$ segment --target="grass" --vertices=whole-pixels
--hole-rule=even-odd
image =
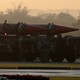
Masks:
[[[54,68],[56,67],[61,68],[69,68],[73,69],[76,68],[80,68],[80,64],[68,63],[69,64],[61,63],[52,63],[54,64],[50,63],[22,63],[16,62],[18,63],[14,62],[16,63],[12,62],[5,62],[3,63],[4,62],[0,63],[0,67],[7,68],[8,66],[8,68],[12,67],[16,68],[21,67],[34,67],[32,68],[37,67],[45,67],[43,68],[47,67]]]
[[[50,77],[50,80],[80,80],[80,77]]]

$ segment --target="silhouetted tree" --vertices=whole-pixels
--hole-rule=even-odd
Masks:
[[[64,25],[70,25],[76,21],[76,19],[74,17],[67,13],[59,13],[58,15],[54,14],[47,13],[36,16],[33,16],[29,15],[29,10],[24,6],[23,8],[21,4],[19,4],[17,8],[12,9],[8,9],[6,12],[6,14],[5,14],[2,12],[0,12],[0,23],[5,21],[6,19],[8,22],[15,23],[19,22],[32,23],[36,23],[34,24],[38,23],[42,24],[43,23],[48,23],[46,24],[51,23],[56,23]]]
[[[80,36],[80,20],[78,20],[80,19],[76,20],[76,22],[72,24],[73,27],[78,29],[78,31],[76,31],[75,35]]]
[[[1,10],[0,15],[0,22],[1,24],[4,20],[4,14]]]
[[[70,25],[75,22],[76,22],[76,19],[72,16],[69,14],[61,12],[59,15],[58,13],[57,20],[56,19],[57,23],[65,25]]]
[[[21,3],[18,7],[12,10],[13,9],[8,9],[6,14],[3,16],[5,16],[5,20],[6,19],[10,22],[26,22],[27,17],[28,15],[28,11],[26,7],[23,7],[22,9]]]

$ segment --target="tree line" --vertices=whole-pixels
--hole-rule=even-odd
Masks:
[[[32,23],[50,23],[48,22],[54,23],[52,22],[65,25],[70,25],[75,22],[76,22],[76,19],[71,15],[67,13],[62,13],[64,12],[59,13],[58,15],[54,13],[52,14],[49,13],[48,15],[48,13],[39,15],[37,16],[33,16],[29,15],[29,10],[25,7],[22,8],[21,3],[17,8],[13,9],[7,9],[6,13],[5,13],[1,11],[0,14],[0,23],[4,21],[4,20],[8,20],[6,21],[13,23],[19,22]]]

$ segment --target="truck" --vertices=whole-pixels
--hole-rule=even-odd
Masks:
[[[53,62],[61,62],[65,59],[69,62],[75,62],[76,59],[80,58],[80,37],[76,37],[75,35],[75,37],[68,35],[63,37],[62,34],[63,33],[70,32],[78,30],[78,29],[66,27],[65,26],[57,25],[53,23],[45,24],[41,25],[43,24],[28,24],[20,22],[15,24],[6,23],[6,22],[5,20],[4,24],[0,24],[0,61],[14,61],[18,62],[22,61],[23,63],[23,61],[28,62],[33,62],[37,59],[39,59],[42,63],[47,62],[49,62],[51,60]]]

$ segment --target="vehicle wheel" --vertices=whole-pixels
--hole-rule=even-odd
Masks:
[[[74,46],[69,46],[69,50],[68,48],[67,53],[66,60],[71,63],[75,62],[76,58],[77,58],[76,53],[77,55],[76,51],[77,53],[77,47],[73,45]]]
[[[51,54],[51,60],[54,62],[62,62],[64,58],[64,57],[60,55],[56,55],[55,52],[52,56]]]
[[[27,49],[26,54],[24,56],[26,55],[26,61],[29,62],[33,62],[36,58],[35,46],[32,45],[31,47]]]
[[[33,62],[34,61],[36,57],[31,55],[34,55],[32,54],[28,55],[27,54],[26,61],[29,62]]]
[[[40,61],[43,62],[49,62],[50,56],[49,50],[41,50],[39,56]]]
[[[76,58],[71,56],[70,56],[66,58],[67,61],[71,63],[75,62]]]

